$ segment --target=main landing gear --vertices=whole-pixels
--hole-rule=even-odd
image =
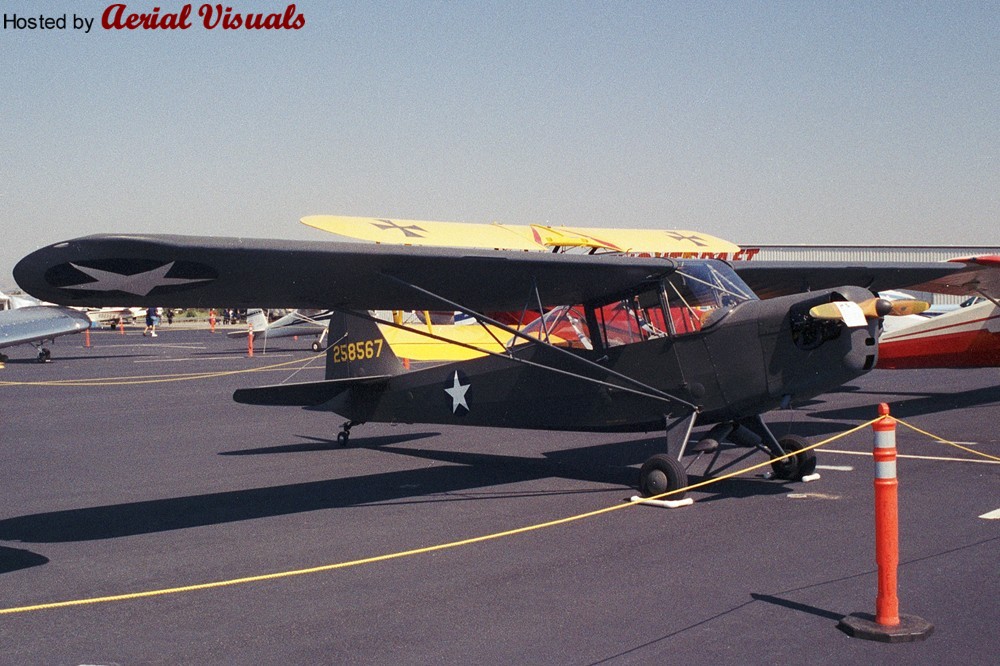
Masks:
[[[658,496],[673,490],[688,486],[686,471],[679,461],[668,454],[656,454],[647,460],[641,467],[639,487],[641,493],[647,497]],[[669,496],[672,500],[682,499],[686,493],[682,492]]]
[[[717,453],[720,441],[728,440],[735,444],[764,452],[774,460],[771,464],[774,477],[786,481],[796,481],[814,473],[817,461],[813,450],[805,451],[808,445],[805,439],[796,435],[787,435],[777,439],[759,415],[716,425],[700,440],[689,447],[689,439],[697,414],[693,413],[667,423],[667,454],[655,454],[642,465],[639,475],[639,489],[644,496],[653,497],[688,486],[687,468],[705,453]],[[697,454],[695,458],[685,467],[681,462],[686,452]],[[685,497],[683,492],[670,495],[669,499],[676,500]],[[790,453],[795,454],[787,458],[776,460]],[[710,470],[716,458],[709,463]]]

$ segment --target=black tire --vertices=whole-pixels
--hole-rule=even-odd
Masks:
[[[797,454],[783,460],[772,462],[771,466],[776,478],[784,480],[801,480],[803,476],[810,475],[815,471],[817,460],[814,451],[808,450]],[[795,435],[787,435],[778,440],[779,445],[787,453],[802,451],[809,443],[802,437]]]
[[[656,454],[647,460],[640,469],[639,489],[643,496],[650,497],[658,495],[687,486],[687,476],[686,472],[677,459],[665,454]],[[671,501],[681,499],[686,495],[686,491],[668,496]]]
[[[314,341],[311,346],[312,350],[312,351],[317,352],[317,353],[321,351],[321,347],[318,341]]]
[[[337,442],[339,446],[344,447],[348,446],[349,438],[349,433],[343,431],[337,434]]]

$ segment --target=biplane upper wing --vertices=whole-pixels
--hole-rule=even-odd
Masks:
[[[85,313],[67,308],[47,305],[24,306],[16,309],[0,311],[0,348],[52,339],[59,336],[80,332],[89,327],[92,323]]]
[[[99,306],[126,301],[141,306],[178,307],[259,307],[377,309],[443,309],[439,295],[470,308],[503,311],[520,310],[541,298],[546,305],[580,303],[613,297],[673,271],[676,265],[667,259],[434,248],[380,246],[346,243],[161,235],[94,235],[51,245],[29,254],[14,267],[13,275],[23,290],[45,300],[68,305]]]
[[[671,256],[682,254],[686,256],[730,256],[741,249],[736,245],[705,233],[682,230],[625,229],[529,225],[487,224],[404,220],[324,215],[303,217],[301,222],[309,226],[345,237],[384,244],[536,251],[550,251],[557,248],[581,248],[616,252]]]
[[[905,288],[927,291],[942,291],[919,286],[939,281],[943,284],[956,281],[956,277],[968,272],[971,267],[964,263],[942,262],[876,262],[855,264],[839,262],[754,261],[733,262],[734,269],[760,298],[769,298],[847,285],[855,285],[865,287],[874,292]],[[970,293],[965,291],[951,291],[942,293]]]

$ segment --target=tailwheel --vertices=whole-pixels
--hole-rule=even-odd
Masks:
[[[346,447],[349,442],[351,428],[356,425],[360,425],[364,422],[349,421],[345,421],[341,427],[341,432],[338,433],[337,438],[337,443],[342,447]]]
[[[313,352],[320,352],[322,348],[319,342],[315,341],[311,344],[311,348]]]
[[[683,467],[677,459],[666,454],[656,454],[647,460],[641,467],[639,486],[640,492],[646,497],[655,496],[687,486],[687,474]],[[670,496],[670,499],[675,500],[683,498],[686,493],[682,492]]]
[[[51,351],[46,348],[39,348],[37,356],[37,361],[41,363],[45,363],[50,362],[51,358]]]
[[[801,451],[809,445],[804,438],[796,435],[786,435],[777,441],[785,453],[802,452],[783,460],[772,462],[771,466],[776,478],[787,480],[801,480],[803,476],[810,475],[815,471],[817,460],[813,450]]]

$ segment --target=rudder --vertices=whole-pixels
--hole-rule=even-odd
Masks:
[[[392,350],[375,321],[340,311],[335,311],[329,322],[329,329],[326,368],[326,380],[401,374],[404,370],[403,364]]]

